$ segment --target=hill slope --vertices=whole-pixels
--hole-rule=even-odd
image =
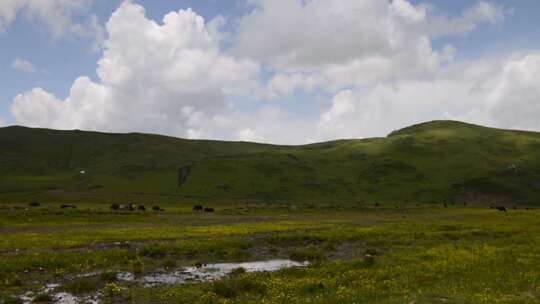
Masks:
[[[463,201],[473,203],[540,204],[540,133],[500,130],[451,121],[435,121],[409,127],[392,133],[386,138],[355,140],[344,140],[300,146],[280,146],[238,142],[228,142],[180,139],[156,135],[136,134],[112,134],[78,131],[60,131],[19,127],[0,128],[0,201],[23,201],[35,199],[58,200],[97,200],[106,202],[125,199],[125,194],[144,200],[145,195],[153,200],[206,199],[239,199],[343,202],[400,201],[420,202]]]

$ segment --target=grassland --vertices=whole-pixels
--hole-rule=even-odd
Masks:
[[[50,302],[53,292],[65,291],[77,295],[98,294],[103,303],[513,303],[540,303],[540,153],[540,134],[536,133],[493,129],[451,121],[436,121],[399,130],[384,138],[345,140],[300,146],[279,146],[250,143],[189,140],[146,134],[112,134],[77,131],[61,131],[16,127],[0,128],[0,304],[19,303],[21,295],[38,302]],[[188,267],[210,263],[259,261],[289,259],[311,262],[308,267],[254,273],[238,270],[218,281],[146,286],[132,281],[118,280],[118,274],[128,272],[138,277],[159,272],[179,271]],[[146,211],[114,211],[109,208],[112,203],[146,204]],[[213,207],[216,213],[192,212],[195,204]],[[186,181],[179,182],[180,168],[190,168]],[[507,206],[507,213],[489,209],[488,205]],[[162,211],[152,211],[151,206],[159,206]],[[67,203],[77,208],[60,208]]]
[[[294,206],[275,204],[216,204],[216,214],[192,213],[190,203],[163,205],[165,212],[110,211],[106,205],[82,204],[75,210],[65,211],[52,204],[26,209],[3,209],[0,218],[0,298],[9,299],[30,290],[37,296],[45,283],[59,283],[61,288],[80,294],[101,290],[103,302],[150,303],[540,303],[540,218],[536,210],[511,210],[506,213],[486,208],[451,206],[413,205],[407,208],[396,208],[396,204],[368,205],[340,210],[299,204]],[[313,262],[309,267],[283,270],[271,273],[238,273],[215,282],[146,287],[120,282],[108,284],[111,272],[130,271],[141,275],[160,269],[179,269],[199,263],[254,261],[289,257]],[[100,276],[80,279],[79,274],[106,272]]]
[[[384,138],[356,140],[344,140],[300,146],[280,146],[249,143],[189,140],[146,134],[112,134],[77,131],[60,131],[14,127],[0,128],[0,202],[53,202],[78,203],[172,202],[197,200],[238,201],[297,201],[318,204],[336,204],[351,205],[373,201],[428,202],[467,202],[473,204],[540,205],[540,134],[536,133],[494,129],[451,121],[436,121],[399,130]],[[191,170],[186,183],[178,185],[178,169],[189,165]]]

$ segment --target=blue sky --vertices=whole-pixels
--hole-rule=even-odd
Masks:
[[[65,33],[55,37],[47,27],[46,22],[34,16],[23,8],[0,35],[0,117],[8,124],[29,124],[25,119],[16,119],[10,109],[16,96],[39,87],[63,101],[70,95],[70,89],[77,78],[84,75],[99,84],[101,80],[96,73],[98,62],[103,56],[103,49],[94,49],[95,37],[88,35]],[[492,23],[479,21],[474,30],[458,35],[445,35],[430,37],[431,46],[435,52],[440,51],[449,44],[457,51],[451,64],[456,65],[466,61],[497,60],[501,66],[507,63],[505,58],[519,52],[535,53],[540,46],[539,20],[540,2],[534,0],[506,1],[484,1],[504,12],[504,20]],[[276,132],[287,129],[287,123],[300,124],[307,130],[321,125],[325,112],[338,111],[335,97],[350,89],[353,95],[367,100],[372,93],[364,89],[387,85],[389,81],[385,78],[376,83],[352,82],[330,88],[320,84],[308,89],[303,87],[295,88],[291,94],[284,94],[268,99],[253,91],[248,94],[228,96],[225,101],[234,108],[232,112],[239,113],[244,118],[269,107],[281,113],[268,121],[295,120],[284,123]],[[220,30],[229,34],[229,40],[222,40],[220,47],[225,56],[231,56],[240,61],[245,57],[255,62],[262,72],[255,76],[262,87],[266,86],[273,76],[301,71],[302,75],[312,73],[316,76],[324,75],[325,65],[304,67],[293,71],[277,63],[280,58],[266,59],[253,52],[234,51],[234,45],[229,49],[230,39],[237,42],[248,36],[248,30],[239,28],[240,23],[254,8],[241,0],[171,0],[163,1],[137,0],[133,2],[146,10],[146,18],[160,22],[165,14],[189,7],[208,22],[219,15],[226,17],[229,23]],[[102,27],[120,5],[122,1],[87,0],[88,8],[70,12],[71,23],[84,25],[88,23],[90,16],[95,16]],[[463,12],[479,3],[478,1],[462,0],[447,1],[439,0],[425,1],[411,0],[410,4],[418,8],[427,3],[435,8],[430,14],[458,18]],[[332,132],[323,136],[308,136],[308,141],[343,136],[377,135],[377,132],[361,131],[362,126],[351,126],[360,130],[355,133]],[[480,115],[474,117],[465,112],[463,118],[504,127],[522,127]],[[33,67],[33,72],[23,71],[13,66],[16,59],[27,60]],[[200,136],[211,138],[238,139],[236,135],[218,133]],[[282,135],[272,136],[254,136],[254,140],[275,142]],[[160,127],[154,131],[189,137],[185,132],[168,131]],[[299,134],[287,141],[299,143],[306,134]],[[254,131],[258,126],[246,120],[246,130]],[[396,76],[399,80],[410,81],[409,76]],[[262,12],[271,8],[261,4],[259,8]],[[450,111],[433,114],[434,119]],[[103,127],[105,131],[116,130],[116,127]],[[463,117],[458,113],[451,113],[449,117]],[[266,35],[261,20],[261,35]],[[524,125],[525,128],[535,129],[535,125]],[[54,127],[56,124],[44,124],[43,127]],[[128,125],[120,131],[130,131]],[[235,126],[235,132],[239,130],[243,126]],[[134,131],[139,131],[140,126],[134,126]],[[428,76],[435,79],[443,76]],[[257,24],[257,20],[251,20],[252,24]],[[81,124],[82,128],[92,124]],[[362,111],[369,107],[362,105]],[[33,126],[42,126],[38,122]]]

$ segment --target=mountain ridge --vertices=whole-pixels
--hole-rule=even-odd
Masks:
[[[140,195],[169,196],[178,198],[229,199],[247,199],[269,201],[337,202],[355,204],[382,201],[449,203],[537,205],[540,199],[540,133],[496,129],[454,121],[432,121],[396,130],[384,138],[348,139],[292,146],[255,143],[184,139],[154,134],[134,133],[108,133],[76,130],[64,131],[16,126],[0,128],[0,201],[36,200],[55,201],[75,201],[83,199],[105,201],[117,200],[126,195]],[[179,169],[187,166],[191,169],[185,183],[178,184]]]

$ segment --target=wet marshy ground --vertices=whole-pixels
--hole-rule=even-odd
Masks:
[[[118,284],[126,284],[130,285],[137,284],[146,287],[152,287],[160,285],[173,285],[177,284],[210,282],[224,277],[236,271],[243,272],[262,272],[267,271],[271,272],[286,268],[307,266],[309,262],[298,262],[286,259],[281,259],[277,260],[260,261],[237,263],[226,263],[204,264],[168,271],[163,270],[139,275],[132,272],[123,272],[115,273],[114,281],[118,282]],[[20,297],[23,303],[34,303],[39,302],[63,304],[92,303],[101,303],[100,298],[103,292],[99,290],[93,292],[76,295],[64,290],[63,285],[67,285],[71,282],[68,281],[60,283],[51,283],[44,286],[40,293],[35,294],[28,292]],[[96,272],[80,275],[73,278],[73,280],[98,278],[101,274]],[[44,299],[39,301],[39,296]]]

